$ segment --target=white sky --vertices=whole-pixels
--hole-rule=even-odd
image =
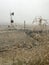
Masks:
[[[10,23],[10,11],[14,11],[15,13],[14,17],[15,23],[21,23],[19,24],[23,23],[24,20],[26,20],[26,23],[31,24],[33,19],[37,16],[43,16],[41,17],[49,19],[49,0],[0,0],[0,23],[1,23],[5,24]]]

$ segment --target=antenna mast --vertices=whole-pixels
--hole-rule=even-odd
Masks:
[[[13,21],[12,16],[14,16],[14,12],[11,13],[10,11],[10,19],[11,27],[14,22],[14,19]]]

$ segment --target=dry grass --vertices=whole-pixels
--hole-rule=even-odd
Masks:
[[[49,65],[49,33],[37,33],[39,34],[35,33],[30,33],[32,34],[28,35],[22,31],[16,31],[8,32],[8,31],[4,33],[0,33],[0,65],[13,65],[11,64],[16,65]]]

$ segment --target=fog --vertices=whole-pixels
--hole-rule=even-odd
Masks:
[[[10,12],[14,12],[14,14],[13,18],[15,23],[18,24],[23,24],[24,20],[25,20],[27,24],[32,24],[33,19],[38,16],[42,16],[44,18],[49,19],[49,0],[0,0],[0,24],[10,24]]]

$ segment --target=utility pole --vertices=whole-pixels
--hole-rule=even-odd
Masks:
[[[24,21],[24,30],[25,32],[26,24],[25,19]]]

